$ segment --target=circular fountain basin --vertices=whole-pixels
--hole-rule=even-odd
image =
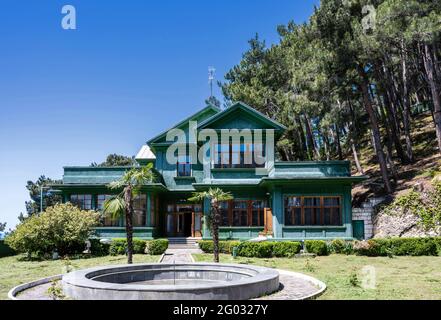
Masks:
[[[62,283],[64,294],[71,298],[81,300],[209,300],[213,299],[224,300],[243,300],[260,297],[274,292],[279,289],[279,273],[275,270],[267,268],[247,265],[203,263],[195,263],[191,264],[146,264],[99,267],[76,271],[70,273],[63,276]]]

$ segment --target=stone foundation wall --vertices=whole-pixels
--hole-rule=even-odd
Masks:
[[[374,229],[373,228],[373,221],[374,209],[375,208],[372,207],[368,208],[353,208],[352,211],[352,220],[358,220],[356,221],[362,220],[364,221],[365,231],[365,239],[371,239],[373,236]]]

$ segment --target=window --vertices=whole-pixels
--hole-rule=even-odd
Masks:
[[[264,210],[266,205],[266,201],[262,200],[232,200],[230,201],[225,201],[220,203],[220,207],[222,218],[222,226],[245,227],[257,227],[264,226]]]
[[[121,220],[117,217],[112,217],[108,215],[106,215],[102,218],[102,222],[103,226],[108,227],[120,226],[119,225],[119,220]],[[97,195],[97,205],[96,207],[98,211],[102,211],[103,210],[104,202],[112,196],[110,195]]]
[[[321,225],[323,224],[321,220],[321,198],[319,197],[304,197],[304,219],[303,224],[306,225]]]
[[[133,208],[134,212],[133,219],[133,225],[134,227],[138,227],[145,226],[146,224],[146,217],[147,201],[146,196],[147,195],[143,194],[142,195],[138,195],[133,201]]]
[[[233,212],[232,210],[233,216],[233,226],[247,226],[249,225],[248,220],[248,202],[246,201],[233,201]]]
[[[265,149],[263,144],[235,144],[229,143],[231,144],[215,144],[214,147],[215,153],[217,153],[217,158],[213,160],[214,162],[214,168],[248,168],[265,167],[264,159],[265,155]],[[259,163],[257,163],[256,158],[259,158]]]
[[[92,195],[88,194],[84,194],[80,195],[71,195],[70,200],[71,203],[79,207],[80,209],[85,210],[92,210]]]
[[[96,207],[99,211],[103,210],[103,206],[105,201],[111,197],[111,195],[97,195],[97,207]]]
[[[229,206],[230,202],[228,201],[224,201],[219,204],[219,206],[221,213],[222,218],[221,223],[222,226],[229,226]]]
[[[251,206],[252,214],[251,212],[252,218],[252,225],[255,226],[264,226],[264,214],[265,202],[260,200],[256,200],[251,202]]]
[[[190,156],[189,156],[183,155],[185,156],[178,156],[177,169],[177,176],[180,177],[190,177],[191,175],[191,160]]]
[[[340,225],[341,223],[340,210],[340,198],[338,197],[325,197],[324,200],[324,218],[325,224],[336,225]]]
[[[341,217],[341,198],[339,197],[310,196],[300,197],[294,196],[294,197],[285,197],[285,225],[300,226],[318,226],[323,225],[334,226],[338,226],[342,224]]]

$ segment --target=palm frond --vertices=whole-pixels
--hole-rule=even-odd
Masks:
[[[113,190],[119,189],[123,187],[124,187],[125,184],[124,184],[122,180],[117,180],[115,181],[114,181],[108,184],[108,187]]]
[[[206,192],[194,192],[192,196],[188,200],[192,202],[200,202],[204,200],[204,199],[208,197],[208,193]]]
[[[103,206],[103,214],[110,217],[112,219],[116,219],[124,215],[125,209],[125,203],[123,198],[119,196],[112,196],[104,201]]]
[[[222,189],[218,188],[210,188],[208,191],[198,192],[193,193],[193,195],[189,200],[189,201],[196,202],[200,202],[207,198],[218,201],[226,201],[231,200],[233,199],[233,195],[229,192],[224,192]]]

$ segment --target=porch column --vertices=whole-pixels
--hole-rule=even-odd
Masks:
[[[283,236],[283,202],[282,191],[281,187],[275,187],[273,190],[272,200],[273,220],[273,228],[274,238],[282,238]]]
[[[344,208],[343,219],[344,223],[346,227],[346,237],[351,238],[353,237],[352,213],[352,196],[351,192],[352,190],[352,186],[344,186],[344,195],[343,199],[344,203],[340,205]]]
[[[203,221],[203,228],[202,232],[203,238],[209,238],[211,237],[211,233],[209,228],[208,225],[208,219],[211,214],[210,210],[211,206],[211,202],[210,199],[206,198],[204,199],[203,208],[203,214],[204,212]]]
[[[150,227],[151,225],[151,193],[149,192],[148,191],[146,195],[147,199],[146,217],[146,227]]]

